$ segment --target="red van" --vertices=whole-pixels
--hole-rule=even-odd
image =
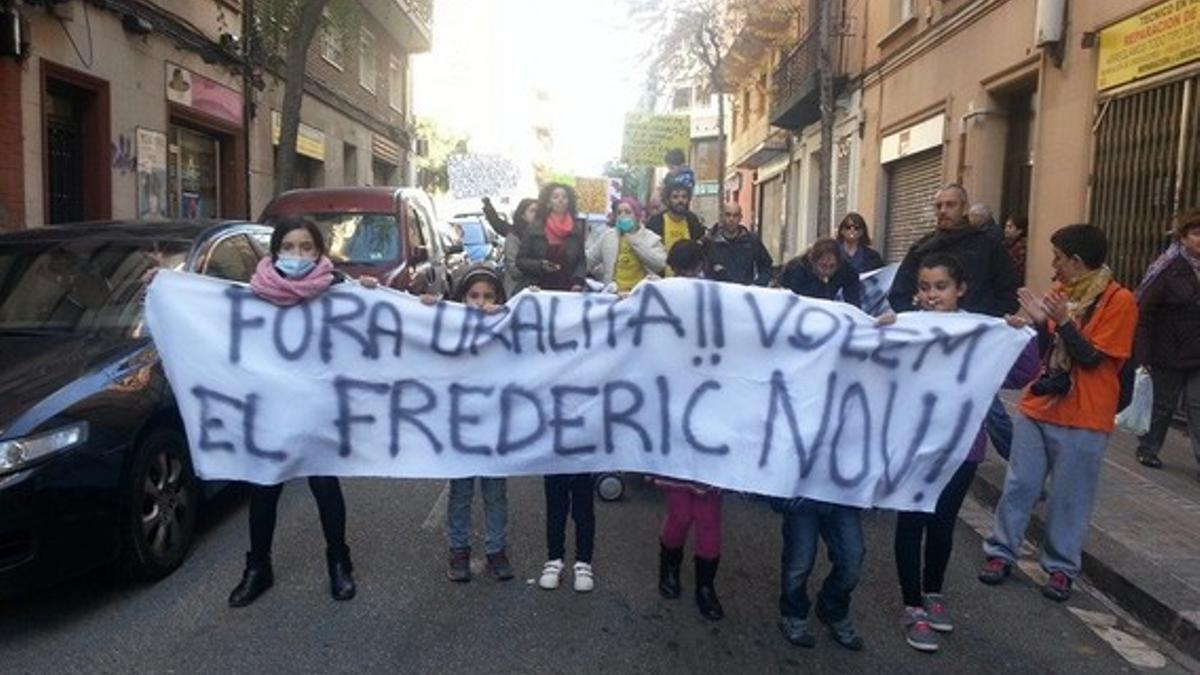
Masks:
[[[259,219],[262,224],[271,225],[281,217],[298,216],[312,220],[323,233],[331,260],[335,266],[355,278],[366,275],[375,277],[383,284],[415,294],[427,293],[442,294],[449,292],[449,276],[445,260],[456,251],[447,251],[439,235],[431,200],[420,189],[391,187],[340,187],[291,190],[273,199]]]

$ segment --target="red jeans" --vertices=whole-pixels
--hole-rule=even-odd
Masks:
[[[722,494],[718,489],[710,488],[702,494],[689,486],[659,486],[666,499],[667,512],[660,534],[661,543],[668,549],[679,549],[684,546],[689,529],[695,523],[695,555],[701,559],[719,559],[721,544],[721,512]]]

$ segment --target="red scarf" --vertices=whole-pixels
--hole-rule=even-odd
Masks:
[[[302,278],[294,279],[286,278],[276,269],[271,255],[260,260],[250,282],[251,289],[257,295],[267,301],[280,306],[291,306],[318,296],[332,286],[334,266],[327,257],[322,256],[311,272]]]
[[[546,216],[545,225],[545,231],[548,243],[553,246],[562,245],[574,229],[574,218],[569,214],[565,214],[559,215],[551,213]]]

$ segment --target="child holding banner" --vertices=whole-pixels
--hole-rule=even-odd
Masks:
[[[474,494],[475,478],[450,479],[447,506],[447,533],[449,545],[449,561],[447,576],[452,582],[467,582],[471,579],[470,562],[471,509]],[[486,527],[485,549],[488,572],[497,580],[504,581],[513,579],[514,573],[506,554],[507,503],[506,492],[506,479],[502,477],[479,477],[483,501]],[[500,277],[488,265],[476,265],[467,271],[453,293],[452,300],[488,312],[496,310],[507,300]],[[437,298],[433,296],[422,296],[422,301],[428,304],[437,303]]]
[[[681,595],[680,570],[683,558],[683,551],[689,531],[694,528],[695,599],[701,615],[710,620],[721,620],[725,614],[716,593],[714,583],[720,559],[721,544],[722,492],[717,488],[702,484],[655,476],[653,482],[662,491],[666,505],[666,514],[659,533],[660,555],[658,590],[664,598],[675,599]],[[675,275],[686,278],[699,278],[703,276],[704,260],[703,249],[700,244],[691,240],[680,240],[671,249],[668,260]]]
[[[934,653],[940,648],[937,632],[951,632],[953,624],[942,589],[946,570],[950,559],[957,516],[980,462],[986,457],[987,443],[984,431],[980,429],[965,461],[955,472],[940,495],[933,513],[915,512],[898,512],[894,542],[894,554],[904,605],[902,625],[907,643],[918,651]],[[959,312],[959,302],[967,290],[961,265],[956,257],[945,253],[933,253],[919,263],[917,302],[921,310],[933,312]],[[1004,388],[1019,388],[1029,383],[1037,373],[1039,366],[1037,343],[1033,338],[1019,357],[1003,383]]]
[[[320,230],[310,221],[299,218],[284,218],[276,224],[269,243],[270,255],[260,260],[250,284],[254,293],[264,300],[280,306],[290,306],[318,297],[334,284],[345,280],[326,255],[326,246]],[[249,511],[251,545],[242,579],[228,598],[230,607],[247,607],[273,585],[271,550],[278,504],[284,485],[254,486]],[[332,598],[339,601],[351,600],[356,592],[349,551],[345,538],[346,508],[337,477],[308,477],[309,487],[316,501],[327,546],[326,553]]]

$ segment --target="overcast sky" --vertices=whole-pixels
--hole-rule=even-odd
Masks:
[[[530,128],[540,116],[555,131],[554,169],[579,175],[597,175],[606,160],[619,156],[624,112],[636,108],[642,76],[638,62],[639,38],[626,30],[624,13],[617,0],[435,0],[433,51],[414,58],[414,106],[418,115],[434,117],[451,128],[470,135],[472,150],[517,155],[529,151]],[[539,109],[533,94],[539,88],[550,94],[550,100]]]

